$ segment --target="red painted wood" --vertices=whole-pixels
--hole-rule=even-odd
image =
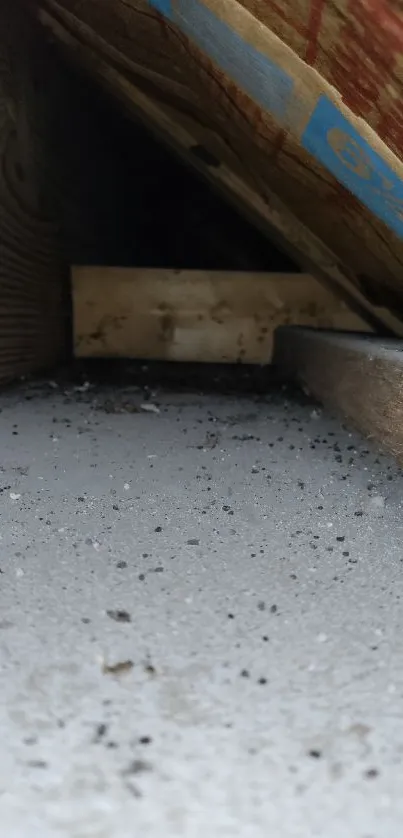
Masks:
[[[311,6],[308,27],[308,41],[305,58],[308,64],[313,66],[317,56],[322,19],[325,7],[326,0],[311,0]]]

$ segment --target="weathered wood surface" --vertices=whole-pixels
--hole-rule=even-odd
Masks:
[[[221,363],[235,362],[265,364],[271,361],[274,332],[277,326],[292,323],[338,329],[367,330],[366,323],[346,307],[342,302],[310,275],[238,272],[190,271],[76,266],[72,270],[74,349],[77,357],[114,357]]]
[[[403,388],[403,344],[399,341],[374,337],[355,336],[312,329],[287,327],[278,329],[275,339],[274,362],[282,374],[297,379],[306,390],[326,405],[335,408],[369,438],[373,438],[396,456],[403,464],[403,431],[402,410]]]
[[[403,4],[386,0],[258,0],[149,0],[35,0],[41,21],[73,54],[130,108],[145,113],[164,131],[164,118],[171,124],[171,135],[185,133],[212,154],[209,176],[221,184],[255,215],[264,228],[290,240],[293,251],[303,264],[313,263],[318,274],[339,286],[391,331],[403,332],[403,185],[403,132],[400,128],[402,88],[400,66],[403,61]]]
[[[0,5],[0,383],[4,381],[54,363],[66,348],[65,318],[67,309],[64,282],[65,276],[58,246],[57,229],[47,218],[48,202],[46,196],[45,124],[42,97],[45,78],[43,74],[44,53],[37,54],[38,45],[43,49],[42,38],[37,42],[35,28],[27,13],[26,7],[14,2]]]

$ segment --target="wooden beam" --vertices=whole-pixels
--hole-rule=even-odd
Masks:
[[[72,273],[75,354],[79,357],[119,357],[202,362],[241,362],[263,364],[271,360],[274,330],[281,324],[294,323],[344,329],[367,330],[366,324],[341,301],[309,275],[248,273],[93,267],[74,267]]]
[[[274,362],[283,375],[297,379],[304,388],[326,405],[335,408],[369,438],[374,438],[403,462],[403,342],[371,336],[340,334],[312,329],[290,327],[278,329],[275,339]]]

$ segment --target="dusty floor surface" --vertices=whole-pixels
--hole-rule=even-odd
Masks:
[[[402,477],[394,463],[305,400],[281,390],[261,387],[258,395],[218,384],[209,392],[177,381],[164,389],[153,381],[146,389],[147,370],[138,385],[136,375],[116,390],[103,382],[74,389],[74,382],[27,384],[1,395],[0,574],[0,834],[6,838],[181,838],[268,838],[398,838],[403,818],[403,604]],[[160,412],[140,409],[145,402],[157,406]]]

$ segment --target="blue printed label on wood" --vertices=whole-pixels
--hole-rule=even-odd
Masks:
[[[230,27],[202,3],[197,0],[175,0],[171,18],[178,26],[210,59],[256,102],[265,110],[278,118],[284,118],[293,92],[293,81],[289,75],[243,39]]]
[[[377,216],[398,235],[403,237],[403,183],[390,167],[371,147],[360,135],[331,101],[321,96],[302,137],[302,146],[316,158],[350,191]]]
[[[171,17],[172,13],[171,0],[149,0],[149,4],[153,7],[158,11],[167,17]]]
[[[390,228],[403,238],[403,183],[390,167],[371,147],[331,101],[324,94],[319,99],[301,139],[303,147],[324,166],[353,194]],[[289,105],[295,106],[293,80],[285,71],[247,42],[199,0],[149,0],[149,4],[172,22],[213,61],[215,65],[225,73],[263,109],[274,116],[282,125],[289,124],[292,109]]]

